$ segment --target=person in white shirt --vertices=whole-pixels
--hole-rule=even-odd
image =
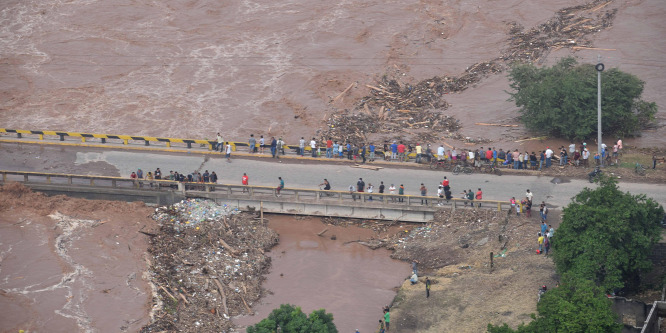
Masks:
[[[590,154],[587,148],[585,148],[582,153],[583,162],[583,166],[587,168],[588,167],[589,159]]]
[[[546,162],[546,168],[549,168],[551,165],[552,158],[553,152],[548,146],[545,152]]]
[[[439,161],[444,160],[445,149],[444,148],[441,144],[437,151],[438,159]]]
[[[217,133],[217,146],[215,148],[216,151],[222,151],[223,147],[223,142],[224,142],[222,137],[220,133]]]
[[[310,144],[312,151],[312,157],[317,157],[317,150],[316,145],[317,143],[314,137],[313,137],[311,141],[310,140]]]
[[[396,198],[394,196],[396,192],[396,188],[394,184],[391,184],[389,187],[389,194],[392,196],[391,199],[392,202],[395,202]]]
[[[528,188],[526,191],[526,196],[530,202],[532,202],[533,194]]]
[[[300,137],[302,138],[299,141],[299,153],[303,158],[304,154],[305,141],[304,137]]]
[[[569,152],[571,156],[573,156],[575,152],[576,145],[573,143],[572,142],[569,146]]]

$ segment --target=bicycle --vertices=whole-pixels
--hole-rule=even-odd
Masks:
[[[647,168],[644,166],[638,163],[636,163],[635,169],[635,173],[636,173],[641,176],[645,176]]]
[[[445,170],[449,169],[450,167],[449,161],[443,160],[432,159],[430,165],[430,169],[436,169],[441,168]]]
[[[453,168],[452,173],[455,175],[459,174],[461,172],[465,174],[469,174],[473,173],[473,169],[469,167],[460,165],[457,165]]]

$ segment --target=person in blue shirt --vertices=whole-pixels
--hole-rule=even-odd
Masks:
[[[351,144],[348,142],[346,145],[347,154],[347,158],[350,160],[352,160],[352,157],[353,153],[351,148],[352,148]]]
[[[370,143],[368,147],[369,152],[370,154],[369,158],[370,162],[374,162],[375,158],[375,148],[374,144]]]
[[[498,152],[493,146],[492,154],[493,158],[493,163],[496,167],[497,164]]]
[[[390,145],[391,153],[391,159],[395,160],[396,158],[397,160],[398,146],[398,145],[396,141],[392,141],[394,142]]]
[[[336,158],[338,157],[339,153],[340,145],[336,142],[338,141],[334,141],[333,148],[333,157]]]
[[[545,221],[542,221],[541,230],[541,232],[544,236],[547,233],[548,227]]]

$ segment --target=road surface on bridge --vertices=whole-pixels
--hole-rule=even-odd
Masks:
[[[382,180],[388,193],[389,184],[405,184],[406,194],[419,195],[420,184],[424,183],[428,189],[428,196],[435,197],[438,185],[445,175],[449,179],[454,196],[459,197],[462,191],[482,189],[484,199],[508,201],[511,197],[524,198],[526,189],[530,189],[534,194],[535,205],[544,200],[553,208],[565,207],[582,188],[597,186],[581,179],[563,179],[563,183],[555,184],[552,177],[528,175],[510,175],[498,176],[480,173],[454,175],[449,172],[413,168],[387,167],[377,171],[353,168],[348,164],[334,164],[293,159],[285,159],[281,162],[268,158],[259,159],[233,158],[231,164],[221,155],[207,155],[133,151],[57,146],[5,144],[0,145],[0,169],[7,170],[104,175],[113,176],[128,176],[140,167],[145,174],[159,167],[165,176],[172,170],[187,174],[197,170],[202,173],[206,170],[215,171],[220,177],[217,183],[240,184],[243,173],[248,173],[251,185],[278,186],[278,177],[283,177],[286,187],[315,189],[327,177],[334,190],[346,190],[361,178],[368,184],[373,183],[376,193]],[[666,205],[666,185],[625,182],[620,182],[620,188],[633,194],[644,193],[661,204]]]

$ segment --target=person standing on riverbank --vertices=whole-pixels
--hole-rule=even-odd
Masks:
[[[425,282],[426,294],[426,298],[429,298],[430,294],[431,283],[428,277],[427,276]]]
[[[386,327],[386,331],[387,333],[390,329],[390,313],[388,309],[385,309],[384,312],[384,320]]]

